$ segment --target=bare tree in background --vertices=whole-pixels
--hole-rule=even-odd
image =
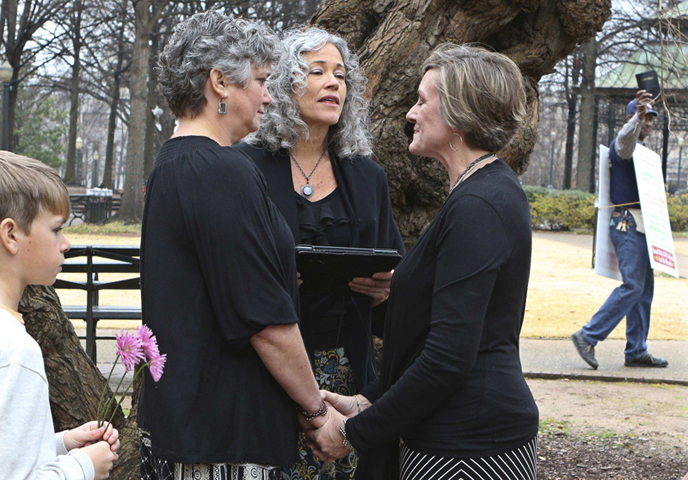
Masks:
[[[558,139],[567,138],[563,158],[555,158],[555,187],[560,186],[565,189],[574,188],[588,192],[595,186],[596,147],[600,142],[608,144],[615,133],[613,128],[609,129],[609,115],[615,115],[620,122],[622,112],[610,113],[606,101],[599,102],[601,95],[598,91],[596,98],[592,95],[599,77],[625,62],[637,51],[648,51],[659,41],[660,33],[656,0],[614,0],[611,16],[595,39],[592,50],[592,39],[575,49],[574,53],[556,65],[554,73],[543,78],[538,86],[541,96],[551,108],[542,113],[541,120],[548,122],[548,130],[556,130]],[[539,143],[542,148],[536,149],[531,160],[538,167],[525,173],[522,177],[523,183],[531,185],[541,185],[540,170],[545,168],[549,169],[550,151],[546,138]],[[583,75],[584,64],[592,74]],[[563,115],[559,115],[559,105],[565,108]],[[604,118],[605,115],[608,121],[597,121],[596,117]],[[671,7],[670,2],[665,2],[664,7]],[[566,123],[559,121],[567,116]],[[664,34],[668,44],[669,34]],[[576,151],[579,157],[574,161]],[[575,127],[580,121],[580,128]]]
[[[9,119],[8,123],[9,137],[9,149],[12,150],[15,111],[18,91],[17,85],[34,72],[33,63],[43,47],[39,44],[31,41],[38,30],[58,16],[67,3],[67,0],[25,0],[21,3],[17,0],[2,0],[0,15],[0,28],[5,57],[12,67],[13,73],[9,98]]]

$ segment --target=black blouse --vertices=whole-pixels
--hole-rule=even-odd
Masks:
[[[294,191],[294,198],[297,205],[301,240],[301,244],[316,245],[350,246],[352,237],[351,221],[344,205],[339,188],[335,188],[328,196],[316,201],[310,201]]]
[[[245,462],[272,465],[288,465],[296,461],[297,428],[294,404],[267,369],[248,340],[269,325],[297,323],[298,302],[293,236],[282,216],[268,197],[264,179],[252,161],[233,147],[222,147],[207,137],[178,137],[167,141],[161,148],[148,182],[142,234],[141,267],[143,320],[157,336],[161,352],[168,354],[162,379],[157,383],[146,373],[141,394],[138,418],[139,425],[151,433],[153,453],[162,459],[184,463],[204,463]]]
[[[373,452],[386,444],[392,452],[400,437],[414,450],[423,453],[460,458],[498,454],[523,445],[538,432],[538,411],[522,373],[519,355],[519,336],[524,315],[531,256],[531,230],[529,205],[515,174],[503,161],[499,160],[477,171],[453,192],[428,228],[396,268],[389,299],[380,383],[381,396],[370,408],[347,422],[347,435],[352,444],[363,453]],[[398,464],[398,456],[391,452],[391,468]]]
[[[382,167],[370,159],[359,156],[342,159],[330,152],[337,188],[348,218],[353,222],[342,225],[342,229],[348,227],[351,232],[351,241],[341,246],[396,249],[403,255],[405,251],[402,239],[393,217],[386,175]],[[373,309],[371,297],[344,297],[345,317],[341,323],[342,330],[338,331],[337,344],[345,348],[348,353],[358,392],[372,399],[375,392],[365,388],[377,375],[372,338],[372,332],[382,336],[382,326],[384,322],[386,302]],[[269,195],[285,218],[293,233],[296,243],[304,243],[292,179],[290,159],[286,151],[272,152],[243,142],[236,147],[255,161],[267,181]],[[318,326],[321,319],[314,316],[310,308],[301,308],[301,326],[307,346],[312,349],[311,333],[313,326]]]
[[[301,238],[300,243],[311,245],[322,245],[347,246],[351,244],[352,236],[351,222],[348,215],[340,194],[341,190],[337,188],[324,198],[313,202],[294,192],[294,199],[297,205]],[[303,316],[314,319],[313,322],[302,323],[301,328],[306,347],[309,351],[320,350],[327,350],[343,346],[346,344],[344,335],[347,309],[347,296],[341,295],[309,295],[301,294],[301,312],[308,312]]]

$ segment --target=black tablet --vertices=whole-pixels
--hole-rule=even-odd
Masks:
[[[297,269],[303,282],[299,289],[301,293],[317,295],[336,295],[363,296],[351,290],[348,285],[353,278],[360,277],[372,277],[373,273],[390,271],[395,268],[402,256],[394,249],[381,249],[320,246],[296,245],[296,252]]]

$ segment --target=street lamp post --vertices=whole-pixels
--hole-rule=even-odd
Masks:
[[[550,174],[548,188],[554,188],[553,185],[553,176],[554,156],[555,140],[557,135],[556,131],[553,130],[550,132],[551,150]]]
[[[82,153],[83,141],[81,137],[77,137],[75,145],[77,150],[76,167],[76,179],[78,184],[81,184],[81,157]]]
[[[93,172],[91,184],[91,188],[95,188],[97,186],[98,174],[98,168],[99,152],[97,148],[93,150]]]
[[[677,183],[678,189],[681,189],[681,169],[682,153],[682,149],[684,142],[683,136],[678,139],[679,150],[678,169],[677,179]]]
[[[4,89],[3,104],[3,113],[2,136],[2,144],[1,146],[2,150],[9,150],[9,98],[11,81],[13,74],[13,69],[9,62],[5,60],[0,67],[0,81],[2,81]]]

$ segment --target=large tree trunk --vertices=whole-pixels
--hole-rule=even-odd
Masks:
[[[62,310],[59,298],[52,287],[28,286],[21,300],[19,310],[23,315],[27,331],[40,345],[44,358],[46,373],[50,387],[49,393],[52,415],[56,431],[73,428],[96,418],[99,399],[106,382],[103,376],[87,355],[81,345],[74,329]],[[118,408],[113,421],[114,426],[120,430],[124,427],[125,421],[122,411]]]
[[[592,191],[590,178],[594,173],[593,161],[595,145],[594,132],[595,102],[595,78],[596,56],[596,41],[592,39],[584,44],[583,57],[583,70],[580,88],[581,95],[580,114],[580,125],[578,159],[576,181],[576,189],[583,191]]]
[[[611,0],[491,0],[469,1],[427,0],[331,0],[325,2],[312,18],[312,23],[344,36],[361,55],[361,63],[368,75],[372,110],[371,130],[375,140],[375,158],[387,171],[397,221],[407,244],[413,244],[444,201],[447,190],[447,175],[438,163],[410,156],[407,149],[412,134],[404,115],[415,102],[416,90],[421,78],[420,65],[441,42],[480,42],[508,55],[518,64],[525,77],[528,100],[528,120],[526,126],[500,155],[519,173],[525,171],[536,140],[538,117],[537,83],[541,76],[551,72],[555,63],[572,52],[577,44],[588,39],[601,29],[611,10]]]
[[[150,0],[133,0],[135,15],[136,36],[133,49],[130,79],[130,113],[129,118],[125,183],[122,195],[122,203],[116,217],[126,223],[141,223],[143,210],[144,159],[146,128],[146,119],[148,96],[148,69],[150,50],[149,40],[150,36],[149,20],[150,16]]]

